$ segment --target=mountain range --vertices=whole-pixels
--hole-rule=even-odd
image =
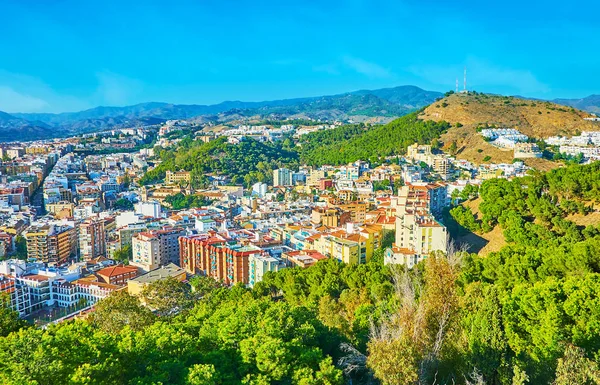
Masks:
[[[204,117],[214,120],[228,120],[232,117],[239,117],[260,115],[267,116],[275,114],[282,117],[301,116],[319,119],[344,119],[352,116],[381,117],[391,118],[401,116],[411,111],[428,105],[443,95],[438,92],[424,90],[415,86],[398,86],[398,87],[373,90],[362,90],[336,95],[255,102],[227,101],[212,105],[189,105],[152,102],[122,107],[98,107],[79,112],[57,113],[16,113],[8,114],[0,111],[0,141],[40,139],[102,130],[114,127],[134,126],[144,124],[157,124],[170,119],[189,119]]]
[[[212,105],[191,105],[151,102],[121,107],[98,107],[78,112],[56,113],[7,113],[0,111],[0,141],[26,140],[43,139],[99,131],[115,127],[123,127],[153,124],[159,124],[170,119],[189,119],[220,122],[251,116],[304,117],[327,120],[354,118],[382,118],[390,120],[429,105],[444,95],[440,92],[424,90],[415,86],[402,86],[372,90],[361,90],[342,94],[323,96],[254,102],[228,101]],[[600,113],[600,95],[593,95],[580,99],[556,99],[552,102],[595,113]]]
[[[559,104],[565,105],[597,114],[600,114],[600,95],[593,95],[579,99],[554,99],[553,102]]]

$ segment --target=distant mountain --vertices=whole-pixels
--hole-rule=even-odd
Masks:
[[[38,138],[48,138],[60,135],[60,133],[56,131],[52,131],[50,126],[42,122],[36,121],[29,121],[4,112],[0,111],[0,142],[13,141],[25,138],[29,139]]]
[[[4,140],[8,134],[2,131],[22,128],[24,132],[23,139],[44,138],[50,136],[98,131],[115,127],[133,126],[143,124],[157,124],[170,119],[188,119],[221,114],[224,120],[229,116],[279,115],[284,116],[300,115],[321,119],[343,119],[353,116],[380,117],[396,117],[404,115],[411,111],[426,106],[443,95],[441,93],[423,90],[414,86],[399,86],[399,87],[371,90],[363,90],[337,95],[254,102],[228,101],[213,105],[182,105],[152,102],[122,107],[98,107],[79,112],[59,113],[17,113],[0,115],[0,140]]]
[[[600,114],[600,95],[591,95],[585,98],[577,99],[554,99],[553,102],[559,104],[570,106],[579,109],[598,114]]]
[[[374,95],[382,99],[384,99],[392,103],[397,104],[410,109],[417,109],[429,105],[438,98],[442,98],[443,94],[436,91],[427,91],[415,86],[408,85],[406,86],[400,86],[392,88],[386,88],[374,90],[363,90],[352,92],[352,94],[359,95]]]

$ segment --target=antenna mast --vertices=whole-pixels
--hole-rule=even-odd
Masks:
[[[467,89],[467,70],[465,65],[464,70],[464,90],[466,93]]]
[[[456,79],[456,93],[460,92],[459,91],[459,82],[457,77]]]

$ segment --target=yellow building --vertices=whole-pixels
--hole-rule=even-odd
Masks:
[[[165,182],[166,184],[170,184],[189,183],[191,180],[191,172],[181,170],[177,172],[167,171],[166,170]]]
[[[174,172],[170,171],[167,171],[165,178],[165,183],[168,184],[191,183],[190,182],[192,179],[192,174],[188,171],[178,171]]]
[[[368,207],[367,203],[358,201],[356,202],[352,202],[346,203],[336,202],[330,203],[329,207],[337,208],[350,213],[350,221],[357,223],[364,223],[366,220],[366,215]]]
[[[60,219],[65,218],[69,218],[73,217],[74,210],[75,204],[65,201],[61,201],[57,203],[52,203],[45,205],[48,212],[53,214],[56,217]]]
[[[315,224],[320,224],[324,226],[331,227],[338,227],[343,225],[351,220],[351,214],[348,212],[346,212],[339,208],[334,208],[316,207],[312,209],[311,216],[311,222]]]
[[[171,277],[181,282],[186,279],[186,275],[185,270],[172,263],[169,264],[158,268],[131,280],[127,281],[127,288],[130,295],[140,295],[144,288],[148,285],[157,281]]]
[[[329,234],[323,235],[314,240],[313,248],[320,253],[328,257],[333,258],[348,264],[356,264],[360,263],[361,259],[360,257],[361,247],[360,243],[352,239],[346,239],[338,233]],[[355,234],[357,239],[360,238],[361,235]]]

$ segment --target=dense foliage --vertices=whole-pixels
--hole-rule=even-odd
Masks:
[[[206,186],[205,174],[223,174],[231,177],[233,183],[244,183],[249,186],[258,181],[269,181],[272,177],[272,170],[284,165],[293,164],[297,159],[296,153],[286,150],[279,146],[266,143],[261,143],[252,139],[246,139],[236,145],[227,143],[226,137],[222,137],[208,143],[200,141],[193,141],[188,138],[182,141],[175,150],[161,150],[159,155],[162,162],[155,168],[147,172],[140,180],[140,184],[148,184],[158,182],[164,179],[167,170],[175,171],[184,170],[192,172],[192,183],[196,188]]]
[[[301,147],[300,154],[302,162],[312,165],[335,164],[333,165],[343,164],[360,160],[370,160],[376,163],[383,157],[402,154],[408,146],[416,142],[423,144],[429,142],[438,137],[451,126],[445,122],[422,121],[418,119],[418,113],[411,113],[382,126],[378,126],[360,133],[358,126],[340,127],[330,131],[312,133],[302,136],[300,140]]]
[[[172,209],[177,210],[202,207],[210,204],[210,200],[203,196],[199,195],[185,195],[182,193],[178,193],[176,194],[167,196],[165,199],[165,203],[169,205]]]

